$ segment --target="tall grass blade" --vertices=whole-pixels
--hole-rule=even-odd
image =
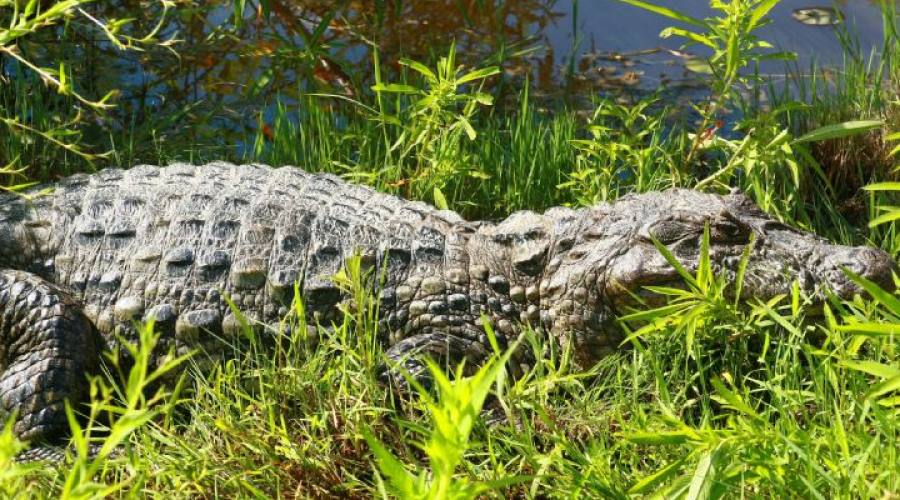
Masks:
[[[792,143],[797,144],[809,142],[814,142],[847,137],[883,127],[885,123],[881,120],[860,120],[858,121],[850,121],[821,127],[814,130],[795,139]]]
[[[704,21],[692,17],[672,9],[639,0],[617,0],[619,1],[668,18],[703,28],[708,28],[708,25]]]

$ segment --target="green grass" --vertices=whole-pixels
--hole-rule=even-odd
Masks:
[[[397,475],[418,474],[418,482],[460,491],[480,485],[503,495],[621,497],[654,491],[685,492],[696,489],[711,497],[745,495],[779,497],[881,497],[900,490],[896,372],[898,357],[896,339],[900,307],[886,295],[883,306],[861,301],[831,305],[824,320],[806,321],[797,297],[785,297],[749,308],[706,307],[702,321],[692,323],[692,342],[687,342],[682,323],[671,319],[635,336],[631,347],[609,357],[585,373],[572,370],[568,352],[530,334],[522,347],[543,355],[540,362],[518,378],[503,377],[496,395],[505,417],[490,426],[477,417],[481,396],[495,381],[500,363],[467,385],[442,383],[438,396],[397,403],[374,378],[382,355],[368,314],[349,314],[335,330],[321,330],[318,345],[310,344],[306,335],[283,334],[273,350],[252,343],[209,374],[197,375],[182,395],[132,404],[132,410],[151,419],[134,431],[122,456],[98,461],[94,474],[79,474],[71,489],[85,491],[87,481],[145,496],[365,496],[397,490]],[[9,466],[1,483],[13,494],[22,483],[55,497],[74,473],[67,466],[20,470]],[[445,413],[458,424],[465,414],[473,426],[468,438],[448,437]],[[370,449],[395,457],[378,474]],[[697,292],[701,301],[723,301],[720,290],[714,287]],[[881,376],[894,377],[893,386],[874,386]],[[679,317],[690,318],[695,306],[688,305]],[[425,453],[415,444],[428,441]]]
[[[764,303],[737,304],[726,298],[730,286],[703,270],[663,309],[643,311],[621,318],[621,327],[632,333],[628,344],[585,372],[574,369],[567,348],[530,331],[521,342],[539,361],[529,368],[503,363],[499,351],[488,369],[453,384],[437,375],[438,391],[399,401],[376,379],[384,348],[376,340],[375,304],[352,262],[337,278],[357,305],[334,327],[308,337],[302,303],[265,342],[248,331],[235,347],[232,359],[201,371],[202,354],[183,362],[190,376],[150,393],[154,371],[143,362],[154,337],[148,327],[134,351],[138,364],[127,378],[95,381],[89,422],[78,421],[74,434],[125,447],[121,454],[89,456],[86,440],[78,439],[73,462],[56,466],[15,465],[11,459],[21,448],[8,429],[0,435],[0,489],[5,496],[87,498],[99,496],[184,497],[465,497],[475,494],[545,498],[668,496],[697,498],[752,497],[895,498],[900,492],[900,305],[898,295],[869,290],[874,299],[829,303],[822,316],[808,317],[798,293]],[[431,65],[407,61],[395,72],[374,56],[375,86],[352,97],[293,89],[299,100],[281,99],[254,130],[229,131],[244,147],[218,142],[204,132],[185,133],[185,122],[200,118],[200,107],[99,127],[104,111],[73,113],[75,97],[46,86],[20,65],[0,89],[0,114],[34,130],[7,126],[0,140],[0,174],[8,187],[108,166],[222,159],[296,165],[311,171],[329,171],[389,192],[454,208],[470,218],[497,218],[519,209],[542,210],[555,205],[591,205],[630,193],[679,186],[722,192],[735,185],[775,216],[844,244],[871,244],[900,257],[900,231],[895,223],[868,224],[897,205],[891,139],[898,129],[896,34],[889,28],[878,60],[858,56],[848,41],[845,67],[793,75],[794,93],[773,91],[770,105],[739,91],[749,80],[734,71],[758,57],[746,46],[755,27],[746,16],[771,2],[747,2],[721,19],[698,21],[697,30],[720,30],[711,43],[725,54],[710,65],[716,93],[700,107],[700,126],[658,98],[597,98],[590,117],[531,95],[528,85],[519,88],[512,107],[493,96],[494,70],[455,69],[452,48]],[[707,133],[723,106],[742,109],[734,134]],[[480,411],[488,391],[493,421],[487,424]]]

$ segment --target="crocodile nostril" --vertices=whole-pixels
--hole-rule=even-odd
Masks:
[[[886,290],[893,291],[895,287],[894,285],[893,274],[897,269],[897,264],[887,252],[874,248],[864,247],[857,250],[852,257],[852,261],[849,267],[855,273],[869,280],[874,282]]]

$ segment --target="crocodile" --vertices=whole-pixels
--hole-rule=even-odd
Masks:
[[[254,324],[279,325],[300,293],[310,325],[329,325],[350,300],[332,278],[352,256],[378,277],[374,292],[380,301],[379,336],[386,350],[386,378],[402,369],[422,376],[425,354],[476,365],[493,351],[481,320],[487,318],[503,346],[528,325],[559,341],[574,343],[577,362],[585,367],[618,348],[624,336],[614,319],[648,294],[647,285],[676,285],[681,279],[652,241],[664,243],[688,270],[696,270],[704,227],[708,229],[713,270],[732,279],[749,244],[742,296],[766,299],[789,291],[795,282],[812,297],[849,297],[862,291],[841,271],[845,268],[889,288],[896,265],[887,253],[873,248],[840,246],[776,221],[739,193],[718,195],[683,189],[632,195],[588,208],[552,208],[543,213],[519,211],[497,222],[468,222],[455,213],[348,183],[333,175],[307,173],[297,168],[217,163],[202,165],[140,166],[75,175],[34,189],[33,196],[0,196],[0,413],[17,415],[13,430],[19,438],[36,442],[58,440],[68,431],[64,401],[84,401],[89,385],[85,374],[97,372],[104,350],[132,334],[140,323],[152,320],[161,336],[159,352],[221,351],[222,340],[237,334],[243,321],[234,315],[226,297]]]

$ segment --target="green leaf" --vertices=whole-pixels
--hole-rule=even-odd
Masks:
[[[688,500],[694,500],[710,498],[710,492],[716,480],[716,476],[718,469],[718,464],[721,460],[722,452],[722,447],[720,446],[713,450],[703,454],[695,469],[688,493],[685,497]]]
[[[686,430],[678,431],[641,432],[623,435],[626,440],[640,445],[651,445],[655,446],[664,445],[680,445],[685,443],[692,439],[696,438],[695,434]]]
[[[26,6],[22,14],[22,18],[28,18],[32,16],[36,10],[38,4],[38,0],[30,0]],[[17,0],[12,0],[15,1]]]
[[[668,27],[660,32],[659,37],[662,38],[669,38],[673,36],[679,36],[714,49],[716,48],[716,44],[709,38],[703,35],[687,30],[675,27]],[[688,61],[693,60],[706,61],[702,59],[694,57],[688,57]]]
[[[398,118],[394,116],[382,113],[377,115],[374,119],[382,122],[397,126],[402,126],[403,122]]]
[[[413,94],[417,94],[421,93],[420,89],[410,85],[396,84],[376,84],[371,87],[372,90],[376,92],[387,92],[396,93]]]
[[[415,478],[392,453],[385,448],[378,439],[373,436],[369,430],[363,430],[363,436],[376,458],[377,463],[380,470],[389,480],[396,492],[402,497],[411,498],[416,496],[417,491]]]
[[[740,301],[746,272],[752,251],[755,246],[757,237],[757,233],[753,232],[750,236],[748,243],[743,249],[735,277],[735,305]]]
[[[748,29],[752,31],[758,24],[781,0],[763,0],[753,11],[750,18]]]
[[[60,62],[59,67],[59,84],[58,91],[60,94],[67,95],[69,92],[69,87],[66,70],[64,62]]]
[[[642,494],[658,490],[660,485],[662,484],[679,471],[688,458],[687,456],[673,462],[656,472],[642,479],[633,485],[628,491],[629,494]]]
[[[469,121],[465,117],[460,117],[458,122],[463,128],[469,140],[473,140],[477,137],[477,133]]]
[[[669,264],[673,266],[678,274],[691,286],[699,291],[700,287],[697,281],[678,260],[671,251],[651,234],[650,237],[654,245],[657,249],[664,257]]]
[[[402,58],[404,59],[400,59],[399,63],[408,67],[418,72],[424,76],[431,82],[435,82],[439,79],[437,77],[431,70],[421,63],[410,59]]]
[[[440,188],[434,187],[433,193],[434,201],[436,207],[441,210],[450,210],[446,199]]]
[[[878,399],[878,404],[885,407],[893,407],[900,406],[900,395],[894,396]]]
[[[900,325],[896,324],[882,323],[853,323],[855,324],[841,325],[836,328],[840,331],[854,334],[879,337],[882,336],[889,336],[900,335]]]
[[[459,78],[456,82],[457,86],[472,81],[484,79],[491,76],[498,74],[500,71],[499,67],[495,66],[488,67],[473,71]]]
[[[729,35],[726,51],[726,77],[731,77],[728,75],[736,75],[740,65],[741,56],[739,44],[740,40],[737,34],[733,33]]]
[[[256,344],[257,339],[254,331],[251,327],[247,319],[236,304],[231,299],[226,293],[223,297],[232,314],[234,315],[239,327],[240,333],[248,339],[252,344]]]
[[[886,307],[895,315],[900,316],[900,299],[884,290],[875,283],[843,267],[844,272],[853,281],[867,292],[877,301]],[[900,325],[896,325],[899,329]]]
[[[618,320],[627,322],[636,321],[648,321],[663,317],[667,317],[685,308],[686,305],[677,303],[637,312],[626,315],[620,316]]]
[[[697,273],[697,281],[703,292],[707,292],[709,284],[713,281],[710,253],[710,233],[708,221],[704,226],[701,243],[700,254]]]
[[[331,9],[322,17],[307,41],[308,46],[315,46],[319,44],[319,41],[331,23],[331,22],[338,12],[338,9]]]
[[[832,139],[841,138],[857,134],[884,126],[884,122],[880,120],[861,120],[859,121],[849,121],[837,124],[830,125],[818,128],[794,140],[793,143],[798,143],[813,142]]]
[[[870,374],[878,377],[887,379],[900,376],[900,368],[895,367],[872,361],[844,361],[839,364],[850,369]]]
[[[897,391],[900,391],[900,373],[898,375],[872,387],[868,394],[869,397],[878,398],[886,394]]]
[[[900,182],[881,182],[879,183],[874,183],[863,187],[864,190],[871,191],[900,191]]]
[[[895,208],[890,211],[879,216],[873,219],[869,222],[868,227],[873,228],[880,225],[900,220],[900,208]]]
[[[483,105],[490,106],[492,105],[494,101],[492,95],[484,93],[477,93],[472,96],[478,103]]]
[[[801,336],[802,334],[799,328],[788,321],[780,314],[773,310],[769,304],[764,304],[759,307],[771,318],[777,323],[788,331],[792,334],[796,336]]]
[[[682,13],[668,8],[637,0],[619,0],[619,1],[672,19],[694,25],[709,30],[710,28],[705,22]]]
[[[246,0],[234,0],[233,5],[233,10],[234,22],[235,28],[240,29],[242,26],[243,18],[243,14],[245,10],[246,6]]]
[[[711,383],[718,394],[731,408],[739,412],[756,420],[762,420],[758,413],[745,402],[743,400],[739,395],[725,387],[721,380],[717,378],[713,378]]]
[[[71,430],[71,440],[77,456],[85,459],[89,456],[88,449],[88,442],[81,425],[73,410],[69,401],[65,401],[65,412],[70,432]]]
[[[699,58],[693,57],[685,60],[684,65],[687,70],[697,73],[704,74],[713,74],[712,68],[707,60]]]

